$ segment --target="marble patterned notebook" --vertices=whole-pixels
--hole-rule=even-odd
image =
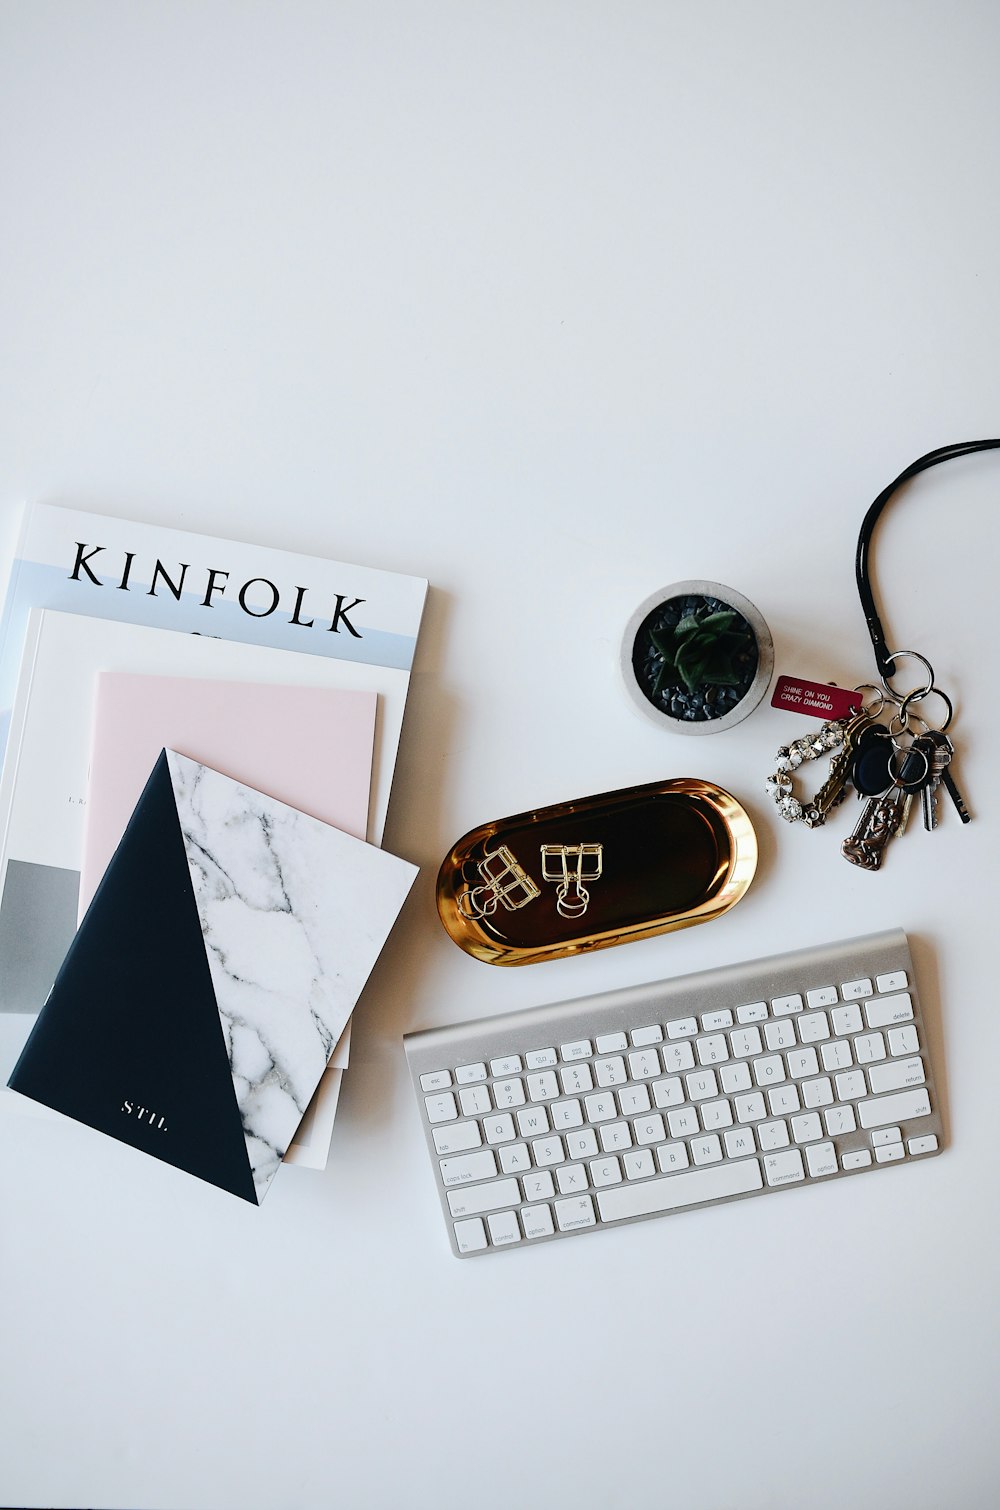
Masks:
[[[415,877],[416,867],[182,755],[165,750],[159,758],[9,1081],[12,1089],[256,1204],[261,1203]]]

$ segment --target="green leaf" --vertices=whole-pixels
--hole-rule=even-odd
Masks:
[[[727,630],[738,617],[733,610],[720,610],[706,616],[701,622],[701,626],[704,630],[721,632]]]
[[[689,614],[679,621],[674,632],[677,638],[683,638],[691,634],[700,627],[700,622],[694,614]]]

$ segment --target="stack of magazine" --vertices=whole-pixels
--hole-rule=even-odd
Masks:
[[[66,1031],[105,991],[81,984],[97,943],[146,927],[123,911],[162,861],[163,800],[183,835],[193,909],[175,924],[180,936],[199,920],[258,1198],[267,1183],[249,1129],[278,1083],[277,1054],[258,1021],[253,1051],[273,1062],[247,1079],[236,1063],[254,1012],[292,990],[302,951],[284,925],[311,916],[313,968],[296,999],[322,1044],[326,1063],[305,1114],[285,1109],[297,1122],[290,1143],[275,1139],[281,1160],[320,1169],[326,1165],[342,1076],[350,1055],[350,1011],[413,879],[413,867],[376,851],[381,845],[412,663],[427,589],[424,579],[48,505],[27,509],[0,624],[0,1063],[5,1082],[18,1060],[68,1042]],[[251,967],[229,933],[238,905],[263,919]],[[164,1113],[123,1084],[117,1114],[137,1105],[165,1130]],[[134,944],[139,961],[172,947],[163,934]],[[337,979],[337,1005],[319,1004],[324,970]],[[258,897],[262,872],[275,876],[280,899]],[[298,859],[308,854],[314,873],[293,885]],[[219,860],[235,832],[243,836],[235,859]],[[291,826],[297,824],[291,858],[280,849]],[[171,911],[151,892],[145,913]],[[255,878],[249,891],[236,873],[244,863]],[[226,1008],[224,975],[240,1004]],[[22,1072],[14,1087],[36,1094]]]

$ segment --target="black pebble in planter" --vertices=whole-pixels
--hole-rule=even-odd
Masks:
[[[657,723],[688,734],[716,732],[739,723],[757,706],[767,690],[773,668],[773,642],[765,621],[755,606],[739,593],[718,583],[697,580],[676,583],[650,596],[632,615],[623,638],[621,668],[627,689],[636,708]]]

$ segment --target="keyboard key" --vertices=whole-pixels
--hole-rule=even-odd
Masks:
[[[596,1051],[601,1054],[609,1054],[623,1052],[628,1049],[628,1040],[626,1034],[621,1032],[604,1035],[598,1035],[595,1039]]]
[[[560,1193],[565,1195],[586,1190],[588,1185],[588,1177],[586,1167],[580,1162],[563,1166],[555,1171],[556,1180]]]
[[[526,1086],[529,1099],[533,1102],[540,1102],[556,1098],[560,1094],[556,1075],[551,1070],[535,1074],[529,1074],[526,1078]]]
[[[554,1196],[554,1185],[552,1175],[548,1169],[543,1169],[524,1176],[522,1180],[525,1201],[533,1202],[546,1200]]]
[[[580,1101],[575,1098],[554,1103],[549,1108],[549,1113],[553,1129],[558,1130],[583,1126],[583,1114]]]
[[[721,1033],[697,1039],[696,1046],[699,1063],[703,1066],[715,1064],[729,1059],[729,1052],[725,1036]]]
[[[667,1120],[672,1138],[686,1137],[696,1134],[701,1130],[696,1110],[688,1105],[678,1109],[668,1111]]]
[[[878,1147],[893,1143],[899,1143],[903,1140],[901,1130],[897,1125],[874,1130],[871,1135],[871,1142],[873,1147]]]
[[[913,1015],[911,997],[905,992],[900,994],[874,1000],[865,1004],[865,1011],[868,1027],[872,1029],[891,1026],[912,1019]]]
[[[819,1178],[833,1174],[838,1171],[838,1165],[836,1153],[833,1143],[828,1141],[816,1144],[811,1144],[806,1147],[806,1160],[811,1178]]]
[[[760,1054],[763,1050],[763,1044],[759,1030],[755,1025],[745,1028],[736,1030],[731,1033],[730,1040],[732,1054],[738,1058],[745,1058]]]
[[[849,1170],[867,1167],[872,1164],[872,1153],[866,1149],[859,1149],[844,1153],[842,1160],[843,1169]]]
[[[778,1120],[758,1124],[756,1131],[759,1145],[762,1151],[769,1151],[787,1146],[789,1142],[789,1136],[787,1124],[782,1120]]]
[[[841,994],[844,1000],[855,1000],[873,995],[873,987],[870,978],[862,978],[841,984]]]
[[[679,1077],[669,1077],[671,1078],[653,1082],[652,1087],[653,1097],[657,1107],[663,1109],[683,1103],[685,1096],[683,1083]]]
[[[628,1123],[623,1122],[601,1124],[599,1131],[602,1149],[606,1152],[615,1152],[632,1147],[632,1136]]]
[[[836,1005],[839,999],[839,995],[835,986],[826,986],[807,991],[806,998],[809,1007],[814,1009]]]
[[[520,1203],[520,1193],[517,1180],[512,1178],[500,1180],[466,1189],[448,1191],[447,1200],[453,1217],[471,1216],[500,1210]]]
[[[488,1144],[497,1144],[514,1139],[515,1133],[513,1120],[509,1114],[484,1118],[483,1126]]]
[[[723,1099],[717,1101],[703,1102],[700,1107],[702,1123],[706,1131],[717,1131],[732,1126],[733,1122],[732,1109],[728,1101]]]
[[[492,1150],[487,1148],[474,1153],[440,1160],[440,1167],[443,1184],[448,1187],[493,1178],[497,1173],[496,1159]]]
[[[630,1073],[633,1079],[651,1078],[660,1075],[662,1068],[659,1053],[655,1047],[633,1052],[628,1055]]]
[[[478,1124],[474,1122],[463,1122],[435,1128],[433,1132],[433,1138],[436,1150],[439,1155],[445,1155],[463,1152],[481,1146],[482,1138]]]
[[[554,1048],[546,1048],[525,1053],[525,1063],[527,1070],[532,1071],[544,1070],[555,1067],[557,1063],[557,1056]]]
[[[917,1031],[913,1025],[890,1029],[887,1035],[889,1051],[892,1056],[917,1053],[919,1046]]]
[[[828,1072],[832,1072],[849,1068],[853,1062],[850,1042],[844,1040],[838,1040],[822,1045],[821,1052],[824,1069]]]
[[[855,1100],[866,1095],[866,1087],[863,1072],[857,1070],[835,1076],[835,1082],[838,1099],[842,1101]]]
[[[724,1134],[727,1157],[732,1158],[742,1157],[756,1152],[756,1146],[752,1130],[748,1128],[735,1129]]]
[[[694,1054],[691,1042],[682,1041],[677,1043],[665,1045],[661,1051],[664,1069],[669,1074],[677,1074],[692,1068],[694,1064]]]
[[[718,1073],[720,1086],[724,1093],[731,1094],[750,1089],[752,1085],[752,1080],[749,1065],[743,1061],[722,1066]]]
[[[657,1159],[662,1173],[670,1173],[686,1169],[689,1164],[687,1145],[682,1142],[669,1142],[661,1145],[656,1151]]]
[[[542,1135],[550,1130],[548,1118],[545,1107],[541,1105],[519,1110],[516,1114],[519,1133],[522,1138],[529,1138]]]
[[[452,1078],[450,1072],[445,1070],[421,1074],[420,1079],[421,1090],[429,1092],[448,1089],[452,1084]]]
[[[717,1096],[718,1092],[718,1085],[714,1071],[710,1069],[686,1075],[686,1085],[688,1098],[692,1101],[698,1101]]]
[[[582,1094],[593,1089],[593,1080],[590,1064],[583,1063],[560,1071],[560,1077],[564,1094],[571,1096]]]
[[[433,1124],[457,1119],[458,1113],[453,1093],[447,1092],[441,1095],[425,1097],[425,1104],[428,1120]]]
[[[656,1173],[656,1168],[652,1151],[647,1147],[624,1154],[621,1161],[627,1179],[631,1180],[648,1177]]]
[[[925,1079],[923,1062],[918,1056],[872,1066],[868,1076],[871,1090],[873,1094],[904,1089],[905,1087],[923,1084]]]
[[[542,1204],[521,1209],[520,1215],[525,1237],[530,1240],[550,1236],[554,1233],[554,1228],[550,1206]]]
[[[766,1106],[763,1095],[757,1091],[747,1095],[735,1097],[734,1104],[737,1120],[742,1123],[756,1122],[766,1116]]]
[[[487,1080],[487,1070],[484,1062],[459,1066],[455,1071],[455,1079],[458,1084],[469,1084]]]
[[[796,993],[784,996],[780,996],[772,1000],[771,1005],[772,1012],[775,1017],[780,1017],[800,1012],[803,1007],[803,1001],[801,995]]]
[[[857,1110],[860,1126],[867,1129],[889,1125],[925,1116],[930,1114],[930,1100],[926,1089],[901,1092],[872,1100],[858,1102]]]
[[[809,1112],[792,1118],[791,1124],[792,1136],[796,1144],[811,1142],[822,1138],[823,1130],[819,1114],[815,1112]]]
[[[640,1084],[619,1089],[618,1094],[619,1107],[624,1116],[635,1116],[649,1111],[651,1106],[650,1095],[645,1082]]]
[[[698,1028],[696,1019],[692,1017],[677,1019],[667,1023],[667,1037],[672,1040],[692,1037],[697,1034]]]
[[[588,1096],[585,1101],[587,1120],[592,1123],[614,1119],[619,1114],[612,1091],[608,1091]]]
[[[484,1224],[479,1217],[454,1223],[454,1230],[459,1251],[463,1253],[475,1252],[486,1248],[487,1242]]]
[[[905,1150],[902,1143],[894,1143],[877,1147],[874,1152],[876,1161],[878,1164],[903,1160],[905,1156]]]
[[[732,1012],[727,1009],[702,1014],[701,1024],[704,1032],[713,1032],[732,1027],[734,1021]]]
[[[662,1142],[666,1136],[663,1119],[658,1113],[654,1113],[649,1116],[637,1118],[633,1124],[634,1141],[641,1146],[652,1145]]]
[[[717,1162],[723,1159],[721,1141],[715,1133],[691,1139],[691,1154],[694,1164],[698,1166]]]
[[[789,1075],[794,1079],[801,1079],[817,1075],[819,1066],[815,1049],[810,1046],[804,1049],[789,1052],[786,1059]]]
[[[868,1064],[885,1059],[886,1055],[885,1041],[881,1032],[868,1033],[856,1037],[853,1045],[856,1061],[859,1065]]]
[[[591,1057],[593,1052],[590,1040],[579,1040],[561,1046],[561,1056],[564,1061],[570,1062]]]
[[[863,1021],[860,1007],[855,1002],[837,1008],[831,1012],[830,1016],[834,1032],[839,1035],[844,1036],[858,1032],[863,1028]]]
[[[757,1002],[738,1007],[736,1011],[737,1021],[741,1024],[748,1024],[763,1021],[768,1017],[766,1002]]]
[[[494,1246],[503,1246],[520,1241],[521,1235],[516,1214],[512,1211],[508,1211],[488,1216],[487,1220],[491,1240]]]
[[[522,1142],[512,1144],[508,1143],[500,1146],[498,1150],[501,1169],[506,1174],[523,1173],[531,1168],[530,1154],[526,1144]]]
[[[792,1047],[797,1041],[794,1021],[782,1020],[766,1023],[764,1030],[764,1037],[769,1050],[775,1051]]]
[[[591,1197],[588,1195],[555,1202],[556,1218],[560,1231],[569,1231],[597,1225]]]
[[[567,1158],[574,1161],[596,1156],[599,1150],[596,1132],[591,1128],[587,1127],[567,1134],[564,1139],[566,1150]]]
[[[463,1087],[459,1092],[459,1099],[463,1114],[468,1117],[486,1114],[492,1111],[493,1107],[487,1087],[482,1084],[469,1087]]]
[[[805,1178],[801,1153],[796,1147],[785,1151],[766,1155],[763,1161],[767,1184],[772,1187],[800,1181]]]
[[[935,1152],[938,1147],[938,1138],[932,1134],[909,1139],[907,1143],[908,1152],[913,1156]]]
[[[827,1039],[830,1035],[830,1030],[827,1014],[823,1011],[817,1011],[804,1014],[798,1019],[799,1040],[804,1044],[810,1044]]]
[[[829,1136],[841,1136],[855,1131],[857,1126],[854,1108],[850,1103],[842,1106],[830,1107],[824,1114],[827,1132]]]
[[[523,1081],[519,1079],[495,1081],[492,1088],[495,1105],[497,1110],[524,1105],[525,1101],[525,1094]]]
[[[759,1059],[754,1062],[754,1073],[758,1086],[769,1086],[784,1081],[786,1077],[784,1062],[779,1054]]]
[[[616,1157],[612,1156],[607,1158],[594,1161],[590,1164],[590,1170],[592,1182],[595,1188],[621,1183],[623,1178],[620,1162]]]
[[[565,1158],[565,1154],[561,1138],[556,1136],[534,1141],[531,1146],[534,1161],[536,1166],[541,1168],[562,1163]]]
[[[620,1057],[594,1061],[594,1070],[598,1086],[607,1087],[624,1083],[627,1078],[624,1059]]]
[[[760,1189],[763,1184],[757,1159],[743,1159],[692,1170],[685,1173],[601,1191],[596,1198],[602,1220],[608,1223],[637,1216],[649,1215],[703,1202],[714,1201]]]
[[[804,1105],[810,1109],[814,1109],[833,1104],[834,1099],[832,1083],[828,1077],[821,1077],[816,1080],[804,1082],[801,1087],[801,1094]]]
[[[800,1110],[800,1102],[797,1087],[793,1084],[788,1084],[772,1089],[767,1092],[769,1108],[772,1116],[785,1116]]]
[[[522,1069],[521,1058],[517,1054],[491,1060],[490,1064],[491,1074],[495,1077],[505,1077],[520,1073]]]
[[[905,971],[897,971],[892,973],[879,974],[876,978],[876,986],[879,993],[893,992],[907,989],[908,979]]]
[[[663,1041],[663,1032],[661,1027],[657,1024],[646,1026],[631,1031],[631,1040],[633,1047],[640,1048],[659,1043]]]

